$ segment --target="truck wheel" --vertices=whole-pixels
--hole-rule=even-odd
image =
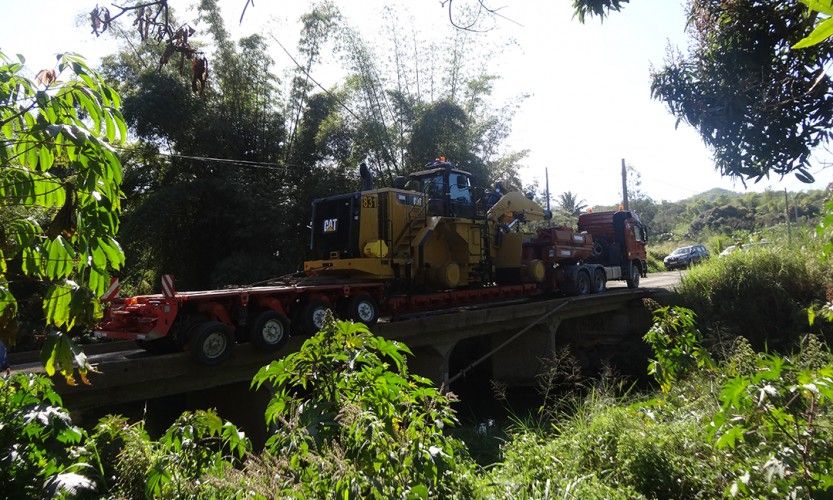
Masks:
[[[357,322],[363,323],[369,327],[374,325],[378,320],[380,313],[378,304],[374,298],[368,294],[362,294],[354,297],[349,301],[347,312],[347,318]]]
[[[193,331],[190,339],[188,343],[189,349],[196,360],[200,363],[206,365],[216,365],[224,361],[230,355],[234,341],[232,337],[230,328],[226,325],[217,321],[208,321],[196,327]]]
[[[576,282],[575,287],[576,295],[586,295],[590,293],[592,288],[591,283],[590,276],[588,272],[584,270],[579,270],[576,276]]]
[[[289,319],[283,314],[272,310],[268,310],[259,314],[249,334],[249,341],[261,350],[272,351],[279,349],[286,343],[289,337],[290,325]]]
[[[640,273],[635,264],[631,261],[628,265],[627,287],[631,289],[638,288],[640,281]]]
[[[322,329],[325,325],[326,311],[330,308],[329,304],[322,300],[314,299],[308,302],[303,307],[297,319],[297,327],[302,334],[313,335]]]
[[[593,282],[594,286],[593,289],[593,293],[600,293],[606,291],[606,274],[604,270],[598,267],[594,272],[594,277]]]

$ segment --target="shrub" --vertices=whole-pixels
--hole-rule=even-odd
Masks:
[[[677,498],[712,497],[722,491],[713,466],[719,461],[713,456],[711,444],[702,436],[697,419],[664,418],[647,409],[652,403],[627,405],[623,402],[591,394],[573,415],[556,424],[550,433],[521,429],[503,447],[504,459],[489,472],[490,496],[501,497],[541,498],[546,496],[572,498]]]
[[[695,325],[695,316],[692,310],[676,306],[659,308],[654,311],[654,324],[643,338],[652,348],[656,359],[649,360],[648,372],[655,376],[660,385],[663,392],[668,392],[673,382],[696,368],[701,368],[711,364],[711,360],[705,350],[700,347],[701,336]]]
[[[710,424],[717,448],[730,451],[733,458],[732,474],[734,479],[726,490],[730,495],[796,497],[817,496],[833,488],[833,463],[830,459],[833,454],[833,418],[833,366],[830,355],[816,338],[811,336],[804,341],[800,354],[790,358],[769,354],[759,354],[753,371],[730,378],[723,384],[720,395],[722,405]]]
[[[797,249],[763,248],[758,250],[736,252],[725,257],[712,259],[693,269],[686,275],[678,289],[683,304],[694,309],[699,317],[704,319],[703,327],[710,331],[720,328],[749,339],[757,349],[765,345],[778,346],[797,340],[808,327],[804,308],[824,298],[824,283],[827,278],[812,254]]]
[[[304,343],[301,349],[262,368],[254,378],[253,385],[271,384],[274,394],[267,408],[266,420],[275,433],[267,440],[267,455],[249,464],[242,473],[214,479],[213,486],[227,495],[249,494],[254,487],[263,487],[259,494],[271,496],[282,490],[287,495],[309,497],[346,497],[417,498],[444,496],[464,491],[474,466],[460,442],[444,434],[445,428],[457,422],[450,405],[452,399],[438,391],[430,380],[408,373],[405,356],[411,352],[402,344],[373,336],[365,325],[331,321],[331,317],[324,329]],[[252,477],[266,470],[269,477]]]
[[[84,431],[73,424],[68,412],[61,405],[61,399],[54,390],[51,381],[45,377],[28,374],[18,374],[11,376],[0,376],[0,482],[4,495],[10,498],[36,498],[49,491],[52,495],[75,494],[95,489],[95,483],[90,479],[91,467],[77,456],[74,451],[85,435]]]

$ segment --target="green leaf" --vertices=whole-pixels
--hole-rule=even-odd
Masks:
[[[799,2],[803,4],[809,8],[809,9],[829,15],[833,15],[833,1],[829,0],[799,0]]]
[[[47,252],[46,278],[54,280],[68,277],[73,270],[75,253],[70,243],[61,236],[57,236],[54,240],[48,241],[45,245]]]
[[[41,146],[39,150],[39,166],[41,171],[45,171],[49,169],[52,165],[54,161],[54,157],[49,147],[45,146]]]
[[[114,121],[118,129],[119,133],[119,143],[123,143],[128,139],[127,132],[127,127],[126,122],[121,112],[117,109],[113,109],[112,112]]]
[[[0,318],[7,317],[9,318],[14,316],[17,312],[17,303],[15,298],[5,284],[0,284]]]
[[[720,398],[724,405],[725,406],[737,406],[749,385],[750,381],[747,377],[737,377],[726,382],[723,387],[720,394]]]
[[[51,285],[44,296],[43,309],[47,324],[59,327],[66,325],[67,329],[71,329],[74,323],[70,316],[70,304],[73,292],[77,289],[77,285],[68,281],[62,284]]]
[[[108,109],[102,109],[103,113],[105,125],[105,136],[108,142],[113,143],[115,142],[115,135],[116,127],[114,122],[113,117]]]
[[[813,46],[826,40],[833,35],[833,18],[828,18],[818,24],[810,34],[792,46],[792,49],[798,49]]]
[[[734,448],[737,443],[743,441],[744,437],[745,428],[739,425],[734,425],[724,433],[720,437],[714,445],[719,449],[727,447]]]
[[[112,268],[116,269],[120,269],[125,262],[125,255],[119,243],[112,237],[107,237],[106,239],[102,238],[96,238],[99,246],[105,254]]]

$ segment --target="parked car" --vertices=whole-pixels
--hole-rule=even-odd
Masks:
[[[701,244],[682,247],[676,249],[669,255],[664,258],[664,264],[666,269],[670,270],[688,268],[693,264],[701,262],[709,257],[709,253],[705,246]]]
[[[766,240],[762,240],[758,242],[753,242],[726,247],[719,255],[719,257],[724,257],[738,250],[748,250],[753,249],[760,248],[764,246],[770,245],[770,242]]]

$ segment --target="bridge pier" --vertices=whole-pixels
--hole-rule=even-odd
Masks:
[[[534,381],[536,377],[541,371],[543,360],[554,353],[557,348],[557,333],[561,324],[561,319],[556,317],[534,327],[495,354],[491,361],[493,378],[509,385],[527,385]],[[514,330],[492,335],[492,345],[496,347],[516,333]]]
[[[413,373],[430,379],[438,385],[446,383],[449,379],[450,357],[457,342],[451,342],[449,343],[439,343],[435,345],[421,346],[412,349],[414,356],[408,359],[409,370]]]

